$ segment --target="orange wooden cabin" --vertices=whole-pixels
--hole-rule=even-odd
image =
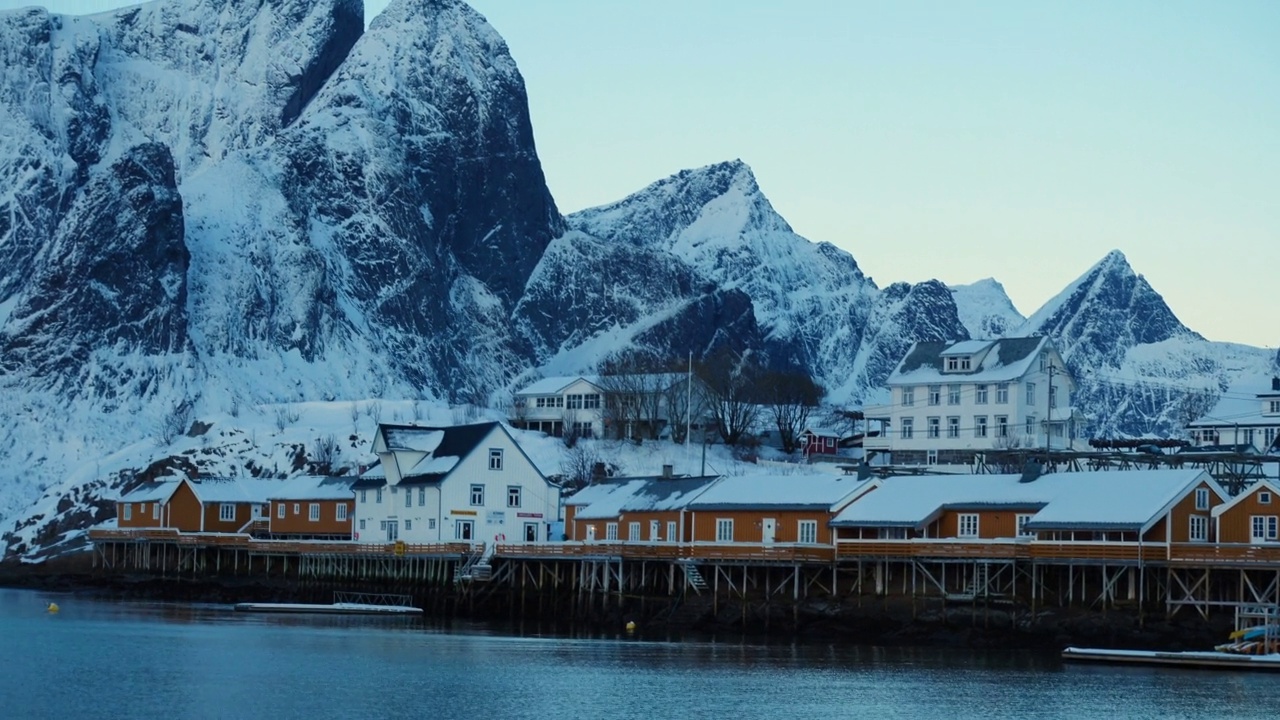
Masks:
[[[268,517],[270,534],[274,537],[304,539],[352,539],[352,517],[354,513],[355,496],[352,486],[355,478],[312,476],[299,476],[286,481],[268,495]]]
[[[670,543],[687,542],[692,532],[686,507],[688,501],[716,482],[716,477],[686,477],[652,476],[604,480],[583,489],[565,501],[565,531],[567,540],[583,542],[655,542]]]
[[[851,476],[811,475],[753,475],[724,477],[688,503],[692,530],[688,539],[693,542],[775,544],[832,544],[830,521],[839,510],[876,487],[876,483]]]
[[[1216,519],[1216,542],[1224,544],[1239,544],[1260,545],[1280,543],[1280,487],[1268,480],[1261,480],[1231,500],[1215,507],[1213,513]]]

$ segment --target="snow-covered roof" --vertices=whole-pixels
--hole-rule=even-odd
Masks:
[[[191,481],[193,491],[202,503],[266,503],[270,497],[283,486],[284,481],[277,479],[235,477],[237,478],[207,478]]]
[[[1270,380],[1253,380],[1248,382],[1234,385],[1224,392],[1210,411],[1187,425],[1191,428],[1215,428],[1258,425],[1273,425],[1280,424],[1280,417],[1263,415],[1263,396],[1271,395]]]
[[[333,477],[304,475],[287,480],[269,494],[267,499],[276,500],[339,500],[353,498],[352,485],[354,477]]]
[[[386,445],[388,450],[406,450],[430,453],[434,452],[444,439],[444,430],[406,426],[383,426],[382,430]]]
[[[615,518],[622,514],[630,512],[663,512],[683,509],[694,499],[718,482],[717,476],[672,478],[654,477],[609,480],[583,489],[567,502],[579,506],[574,517],[581,519],[600,519]]]
[[[864,491],[871,485],[866,481],[859,481],[854,475],[757,475],[725,476],[689,503],[689,510],[739,510],[757,508],[775,510],[796,510],[826,508],[838,505],[854,494]]]
[[[1027,530],[1082,529],[1098,528],[1144,530],[1161,517],[1175,500],[1201,481],[1207,481],[1223,499],[1227,496],[1206,472],[1195,469],[1160,469],[1124,471],[1051,473],[1023,484],[1020,474],[891,477],[883,481],[879,488],[852,503],[833,519],[832,526],[895,526],[920,527],[947,509],[1022,508],[1035,512],[1025,526]]]
[[[591,382],[588,377],[580,375],[572,376],[558,376],[543,378],[516,392],[515,395],[552,395],[557,394],[580,380]]]
[[[916,342],[886,381],[886,385],[940,384],[950,382],[1004,382],[1017,380],[1027,373],[1042,347],[1049,341],[1043,337],[1024,337],[1020,338],[1003,338],[992,341],[981,341],[992,345],[977,366],[968,371],[944,372],[944,352],[958,343],[936,342]]]
[[[177,488],[181,481],[173,478],[173,480],[155,481],[144,482],[136,488],[120,497],[119,502],[133,503],[138,502],[167,502]]]
[[[426,478],[437,480],[441,479],[459,463],[461,458],[457,456],[438,456],[432,455],[424,458],[404,474],[403,480]]]
[[[940,354],[944,356],[973,355],[981,352],[987,349],[994,341],[990,340],[967,340],[954,343],[945,348]]]

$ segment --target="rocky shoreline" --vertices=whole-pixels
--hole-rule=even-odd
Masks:
[[[665,597],[629,597],[585,610],[551,602],[526,603],[523,613],[512,598],[493,597],[478,607],[439,596],[439,587],[420,603],[440,619],[458,618],[504,623],[522,621],[607,632],[618,631],[632,621],[647,634],[728,634],[774,639],[823,640],[863,644],[902,646],[1059,650],[1068,646],[1162,650],[1205,650],[1224,640],[1232,628],[1232,618],[1224,612],[1206,619],[1188,610],[1171,619],[1158,612],[1139,613],[1136,609],[1097,611],[1079,608],[1042,608],[1034,612],[1011,604],[987,605],[895,596],[831,598],[767,604],[714,601],[709,596],[691,596],[677,602]],[[330,602],[334,588],[310,588],[286,581],[246,577],[193,579],[136,574],[103,574],[72,558],[35,565],[0,563],[0,586],[78,593],[120,600],[154,600],[229,604],[237,602]]]

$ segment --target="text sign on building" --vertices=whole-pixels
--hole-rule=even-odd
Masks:
[[[523,518],[542,518],[544,513],[538,513],[518,512],[516,517]]]
[[[488,511],[486,514],[486,524],[493,525],[501,525],[505,523],[505,511]]]
[[[476,516],[477,512],[473,510],[458,510],[454,509],[456,510],[451,510],[451,514],[455,515],[464,516]]]

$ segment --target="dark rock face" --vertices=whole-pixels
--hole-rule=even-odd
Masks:
[[[292,123],[346,58],[352,48],[363,32],[363,0],[345,0],[333,4],[332,21],[332,32],[322,34],[318,50],[297,75],[289,76],[292,89],[287,95],[281,111],[280,125],[285,128]],[[286,18],[295,23],[301,23],[306,21],[306,5],[294,5]]]
[[[186,277],[189,255],[184,244],[182,202],[177,190],[172,159],[164,145],[150,144],[133,148],[111,167],[94,174],[67,211],[56,234],[38,258],[37,269],[0,336],[0,354],[7,372],[43,378],[57,390],[63,381],[86,382],[80,373],[96,350],[113,348],[122,354],[163,355],[187,350]],[[112,395],[111,374],[94,373],[92,385],[99,395]]]
[[[912,285],[897,282],[885,288],[868,322],[864,344],[866,348],[865,383],[870,387],[880,387],[915,341],[956,341],[969,339],[969,334],[960,320],[951,290],[941,282],[932,280]]]

